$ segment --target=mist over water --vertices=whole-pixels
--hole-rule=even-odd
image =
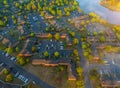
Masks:
[[[119,24],[120,26],[120,12],[114,11],[112,11],[104,7],[99,4],[101,0],[77,0],[79,3],[80,7],[85,13],[94,12],[98,14],[98,15],[104,19],[105,19],[110,23],[115,24]]]

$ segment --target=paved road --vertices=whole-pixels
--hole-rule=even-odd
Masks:
[[[37,84],[41,86],[43,87],[41,88],[56,88],[50,85],[45,82],[44,82],[40,79],[32,74],[28,72],[20,66],[14,63],[14,62],[7,58],[3,55],[1,53],[3,52],[0,51],[0,61],[6,64],[7,66],[12,67],[14,68],[12,69],[15,69],[21,73],[27,78],[32,80],[33,81]]]
[[[90,82],[89,71],[89,64],[86,59],[85,59],[83,55],[82,46],[81,42],[80,41],[78,47],[79,55],[81,59],[80,61],[82,66],[84,70],[85,82],[85,88],[92,88],[92,86]]]
[[[92,88],[92,86],[90,82],[89,73],[89,65],[86,59],[84,58],[82,48],[82,43],[83,42],[79,41],[78,49],[80,58],[81,58],[81,62],[80,60],[82,66],[84,70],[85,82],[85,88]],[[73,26],[68,24],[65,20],[66,19],[61,19],[61,23],[65,23],[63,24],[66,25],[70,30],[71,28],[71,31],[75,32],[77,38],[80,40],[80,34],[78,34],[78,32]]]

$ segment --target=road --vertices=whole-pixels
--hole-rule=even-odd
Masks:
[[[20,66],[15,63],[9,59],[7,58],[3,55],[2,54],[1,50],[0,52],[0,61],[6,64],[8,68],[9,67],[13,67],[13,69],[15,69],[19,72],[23,74],[26,78],[30,79],[35,82],[35,83],[39,85],[43,88],[56,88],[52,86],[43,81],[37,77],[32,74],[28,72]]]
[[[92,88],[92,86],[90,82],[89,71],[89,65],[87,61],[84,57],[83,54],[83,53],[82,49],[83,51],[82,46],[82,42],[80,40],[80,35],[76,29],[71,25],[70,25],[65,21],[66,20],[61,18],[60,21],[61,19],[61,24],[64,23],[64,25],[66,25],[70,30],[71,28],[71,31],[75,32],[76,35],[74,36],[79,39],[78,49],[79,55],[81,59],[80,61],[83,69],[84,70],[85,82],[85,88]],[[61,25],[61,26],[62,26],[63,25]]]

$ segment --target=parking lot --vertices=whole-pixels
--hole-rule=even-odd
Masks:
[[[105,66],[99,70],[101,76],[104,81],[107,80],[116,81],[120,81],[120,67],[115,65],[111,65],[109,66]]]
[[[6,68],[10,69],[11,72],[14,76],[15,77],[19,79],[25,83],[25,84],[29,82],[29,79],[24,75],[26,74],[24,74],[21,72],[20,72],[13,67],[11,66],[9,66],[3,62],[0,62],[0,66],[2,67],[6,67]],[[17,61],[16,57],[12,56],[5,52],[2,52],[2,56],[3,55],[8,59],[14,63],[18,62]],[[2,59],[3,59],[3,58],[2,57]]]
[[[118,53],[105,53],[107,52],[104,53],[105,57],[104,55],[105,64],[107,64],[110,65],[108,64],[120,65],[120,54]]]
[[[69,58],[72,53],[72,50],[66,50],[64,44],[65,43],[61,41],[51,40],[43,40],[45,41],[41,41],[38,46],[38,50],[41,58],[45,57],[43,55],[43,54],[45,51],[50,52],[48,53],[52,56],[54,56],[54,52],[57,52],[55,51],[59,52],[61,57],[64,57]]]

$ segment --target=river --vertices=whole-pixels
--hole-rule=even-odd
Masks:
[[[100,16],[102,18],[106,20],[110,23],[112,24],[116,24],[120,25],[120,12],[114,11],[112,11],[104,7],[99,4],[101,0],[77,0],[79,3],[80,7],[85,13],[94,12]]]

